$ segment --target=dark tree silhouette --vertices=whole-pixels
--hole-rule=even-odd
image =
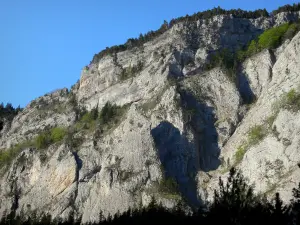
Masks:
[[[141,207],[133,209],[129,209],[123,213],[117,213],[113,216],[109,214],[105,219],[101,210],[99,213],[99,222],[89,223],[94,225],[99,224],[128,224],[132,225],[137,224],[141,224],[145,225],[150,224],[200,224],[209,225],[213,224],[232,225],[272,225],[285,225],[300,224],[299,216],[300,214],[300,182],[298,187],[293,189],[293,199],[290,204],[284,205],[277,192],[273,200],[269,201],[263,196],[254,193],[252,186],[249,186],[247,181],[240,172],[233,168],[231,168],[227,181],[219,180],[219,188],[215,191],[213,201],[209,206],[200,208],[198,212],[188,213],[181,201],[172,211],[165,208],[152,197],[150,204],[146,207]],[[31,225],[52,224],[60,225],[75,224],[80,224],[81,218],[74,220],[74,214],[70,214],[69,220],[63,222],[60,218],[53,219],[48,215],[43,215],[40,219],[33,214],[25,218],[13,212],[1,220],[0,225],[25,224]]]

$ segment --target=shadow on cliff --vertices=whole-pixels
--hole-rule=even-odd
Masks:
[[[180,133],[179,129],[173,126],[174,125],[167,121],[162,121],[159,125],[151,130],[151,134],[154,140],[158,153],[158,155],[164,170],[164,174],[165,178],[173,178],[177,182],[179,186],[179,190],[191,205],[195,207],[199,207],[200,202],[197,196],[197,185],[195,179],[197,169],[195,159],[193,156],[193,143],[189,142],[185,136]]]
[[[216,170],[220,165],[220,149],[218,146],[218,134],[214,124],[216,119],[214,115],[213,108],[198,102],[193,95],[192,95],[182,90],[180,91],[181,99],[181,105],[183,110],[184,124],[184,128],[182,133],[174,125],[167,121],[163,121],[156,127],[150,131],[157,149],[159,158],[163,166],[166,178],[170,177],[175,179],[179,185],[180,191],[182,194],[192,206],[198,207],[201,203],[201,199],[199,199],[197,189],[196,176],[199,171],[210,172],[208,171]]]
[[[264,30],[253,25],[255,24],[248,19],[244,18],[234,18],[226,17],[228,18],[224,18],[222,25],[219,30],[220,44],[223,48],[238,50],[245,46],[246,45],[252,40],[256,38],[261,34],[262,34]]]
[[[242,72],[240,72],[238,73],[237,82],[237,87],[241,97],[243,101],[243,104],[250,104],[255,101],[256,97],[252,90],[250,86],[249,81],[246,74]]]
[[[229,18],[226,18],[223,23],[223,25],[220,30],[220,44],[222,48],[229,49],[235,53],[235,55],[238,50],[242,49],[250,43],[250,41],[256,39],[259,35],[263,33],[264,30],[254,26],[252,22],[248,19],[242,18],[237,18],[233,19]],[[251,104],[256,98],[256,97],[251,89],[247,75],[240,71],[241,69],[240,67],[237,72],[237,83],[236,85],[244,104]],[[228,35],[228,31],[230,31],[232,35]]]
[[[217,130],[215,126],[216,119],[213,107],[209,106],[195,98],[192,94],[188,92],[183,90],[179,90],[181,98],[181,103],[183,110],[183,116],[185,120],[185,124],[184,127],[185,133],[191,132],[193,134],[194,144],[196,151],[196,155],[198,164],[197,166],[199,170],[206,172],[210,171],[215,170],[220,166],[221,162],[219,158],[220,154],[220,149],[218,145],[218,134]]]
[[[196,52],[200,49],[205,50],[208,56],[203,63],[199,66],[195,68],[190,71],[186,72],[186,76],[194,75],[205,72],[209,68],[218,67],[219,65],[211,65],[215,63],[213,59],[215,55],[223,50],[227,50],[235,55],[237,51],[242,49],[246,47],[250,42],[258,37],[264,30],[258,27],[254,26],[252,22],[248,19],[243,18],[239,18],[225,17],[219,27],[216,25],[216,21],[210,25],[211,32],[213,35],[213,42],[217,43],[218,48],[210,46],[203,39],[203,33],[198,28],[194,29],[189,33],[193,33],[192,38],[185,38],[185,45],[189,46],[193,46],[194,53],[196,59]]]

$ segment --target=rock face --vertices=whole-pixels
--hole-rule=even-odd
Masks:
[[[70,91],[66,89],[58,90],[34,100],[8,124],[0,131],[0,149],[7,149],[19,143],[33,139],[43,130],[54,127],[69,127],[69,131],[72,135],[41,150],[26,146],[10,163],[0,168],[0,217],[14,211],[19,214],[26,215],[33,213],[50,213],[52,217],[66,219],[70,215],[81,218],[82,222],[98,221],[100,211],[106,216],[129,208],[149,204],[152,195],[166,207],[172,207],[185,197],[192,209],[210,200],[219,176],[226,176],[229,167],[233,165],[238,167],[255,187],[256,192],[271,193],[278,190],[285,201],[289,201],[292,189],[300,179],[300,172],[296,169],[300,159],[300,111],[278,108],[274,114],[274,107],[284,93],[297,88],[300,83],[300,33],[277,49],[263,51],[245,60],[237,72],[238,85],[229,77],[226,71],[218,67],[207,71],[204,66],[209,63],[211,54],[223,48],[234,50],[247,43],[266,29],[298,18],[300,13],[279,13],[275,17],[252,19],[234,18],[230,16],[215,16],[211,20],[177,24],[158,37],[139,48],[123,51],[111,56],[106,56],[82,70],[80,81]],[[82,108],[101,110],[108,101],[122,108],[117,122],[113,123],[108,127],[101,123],[85,128],[80,121]],[[266,127],[264,138],[244,149],[249,133],[254,126]],[[161,185],[163,180],[170,179],[177,181],[180,194],[167,191]],[[242,149],[244,156],[237,163],[236,152]]]

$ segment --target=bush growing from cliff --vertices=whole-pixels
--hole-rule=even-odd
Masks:
[[[287,23],[280,26],[269,29],[265,31],[260,35],[259,35],[257,39],[253,40],[246,46],[244,50],[232,51],[227,50],[229,49],[223,49],[214,53],[210,57],[209,64],[204,65],[204,70],[213,69],[211,68],[219,67],[223,68],[226,72],[226,74],[231,81],[235,81],[236,77],[236,73],[238,65],[246,59],[255,54],[265,49],[271,49],[279,47],[285,40],[293,38],[296,33],[300,30],[300,23],[295,23],[291,24]]]
[[[74,127],[69,127],[67,131],[66,136],[64,140],[66,145],[71,147],[75,152],[77,148],[83,143],[84,139],[81,135],[76,135],[76,128]]]
[[[188,15],[173,19],[169,23],[165,20],[158,30],[154,31],[150,31],[145,34],[140,34],[138,38],[129,38],[125,44],[117,45],[110,47],[108,47],[97,54],[95,54],[93,58],[92,63],[96,63],[103,57],[109,55],[113,55],[117,53],[122,51],[129,50],[135,47],[141,47],[145,43],[152,40],[171,28],[176,24],[181,23],[194,22],[198,20],[203,20],[207,21],[214,16],[219,15],[231,15],[236,18],[246,18],[251,19],[262,17],[269,17],[269,12],[265,9],[261,9],[253,11],[246,11],[239,9],[226,10],[219,7],[215,7],[215,8],[201,12],[194,13],[193,15]],[[281,12],[300,11],[300,3],[297,4],[284,6],[277,9],[272,12],[273,15]]]
[[[273,49],[279,47],[284,41],[288,39],[292,39],[297,32],[300,31],[300,24],[298,23],[293,23],[291,24],[287,23],[276,27],[274,27],[264,31],[261,35],[259,35],[257,39],[251,41],[245,50],[241,50],[237,52],[237,60],[242,61],[251,56],[265,49]]]
[[[181,195],[179,191],[179,186],[177,182],[174,178],[170,177],[165,177],[161,179],[158,187],[158,191],[161,196],[168,199],[181,199]]]
[[[161,180],[160,185],[160,191],[165,192],[173,193],[177,193],[178,191],[178,185],[175,179],[171,177],[167,177],[169,178],[165,178]]]
[[[204,67],[205,70],[210,69],[217,67],[220,67],[224,69],[229,79],[234,82],[236,78],[236,72],[238,63],[236,55],[236,53],[228,50],[228,49],[225,48],[220,51],[215,53],[212,55],[211,55],[209,64],[206,64]]]
[[[123,80],[125,80],[132,77],[136,76],[136,74],[140,72],[143,68],[143,62],[139,60],[137,64],[138,65],[132,65],[134,66],[130,65],[129,67],[123,69],[120,75],[120,79]]]
[[[117,106],[116,104],[112,104],[109,102],[107,102],[101,110],[100,115],[99,113],[99,118],[100,122],[102,125],[106,125],[110,123],[115,123],[118,121],[118,117],[120,117],[123,113],[125,108]]]
[[[54,128],[53,128],[49,131],[42,132],[42,133],[38,135],[35,139],[35,147],[38,149],[43,149],[47,147],[52,144],[56,143],[63,140],[67,133],[65,128],[60,127],[56,127]]]
[[[276,48],[277,47],[282,43],[284,34],[286,33],[290,25],[288,24],[283,24],[283,25],[269,29],[263,32],[258,38],[258,46],[257,46],[259,50],[266,49]]]
[[[121,117],[126,110],[128,105],[118,106],[115,104],[113,104],[108,101],[101,110],[99,113],[98,109],[98,105],[90,111],[91,112],[86,111],[82,114],[81,118],[76,122],[75,127],[77,131],[83,130],[94,131],[98,125],[102,126],[100,127],[106,129],[112,128],[111,127],[111,126],[120,122]]]
[[[38,149],[42,149],[47,147],[50,143],[50,139],[48,134],[44,133],[40,134],[36,137],[35,142],[35,144]]]
[[[273,105],[273,109],[275,112],[275,116],[276,116],[281,108],[283,108],[289,110],[296,111],[300,110],[300,93],[294,89],[291,89],[290,91],[282,95],[280,99],[276,102]]]
[[[264,125],[256,125],[250,129],[247,136],[247,140],[241,145],[238,147],[236,152],[234,156],[235,161],[234,164],[235,165],[239,164],[243,159],[245,154],[250,147],[254,145],[256,145],[265,138],[269,131],[268,128],[269,128],[268,124]]]
[[[300,24],[299,22],[297,23],[290,24],[289,28],[288,29],[284,35],[283,38],[284,40],[291,39],[296,35],[299,30],[300,32]]]
[[[96,120],[98,116],[98,110],[95,108],[89,112],[84,110],[84,111],[80,113],[80,119],[76,122],[75,126],[77,129],[78,130],[84,129],[85,130],[94,130],[96,126]],[[95,117],[96,114],[96,119]]]
[[[89,123],[94,120],[91,112],[85,112],[87,113],[83,114],[82,118],[79,120],[84,123]]]
[[[35,143],[32,141],[24,141],[8,149],[4,150],[0,150],[0,168],[2,168],[4,166],[8,165],[18,156],[20,152],[26,148],[35,147]]]
[[[66,135],[66,129],[61,127],[56,127],[52,129],[51,130],[51,141],[54,143],[61,141]]]
[[[291,89],[286,95],[286,107],[295,111],[298,111],[300,108],[300,94],[295,91],[295,89]]]
[[[239,164],[243,159],[246,152],[247,151],[245,146],[241,145],[242,146],[239,146],[234,156],[235,158],[235,165]]]
[[[264,127],[262,126],[264,125],[257,125],[253,127],[252,127],[249,132],[248,135],[248,145],[255,145],[259,143],[266,135],[266,132]]]

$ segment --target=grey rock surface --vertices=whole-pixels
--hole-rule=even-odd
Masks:
[[[126,210],[130,207],[147,206],[153,196],[166,207],[171,208],[184,198],[188,200],[191,207],[197,207],[211,199],[219,177],[226,177],[230,166],[236,165],[255,187],[255,191],[270,194],[278,190],[286,203],[291,199],[291,190],[300,180],[300,173],[296,166],[300,161],[300,112],[281,108],[274,112],[274,107],[283,94],[293,89],[297,90],[300,83],[300,33],[276,49],[263,51],[245,60],[240,67],[237,73],[238,80],[237,85],[224,69],[217,67],[207,71],[205,67],[210,61],[210,56],[220,49],[234,50],[247,43],[266,29],[299,18],[299,12],[296,13],[282,13],[270,18],[247,19],[235,18],[231,16],[216,16],[206,22],[202,20],[194,22],[177,24],[158,37],[139,48],[124,51],[112,56],[106,56],[82,70],[80,80],[70,91],[63,89],[52,92],[33,101],[7,125],[0,131],[0,149],[7,149],[26,140],[33,140],[39,133],[48,128],[59,127],[78,127],[78,109],[85,107],[89,111],[97,107],[100,111],[108,100],[124,110],[118,122],[107,128],[102,124],[96,124],[93,130],[83,129],[75,132],[72,140],[80,140],[76,146],[66,141],[62,141],[51,145],[45,149],[26,148],[17,155],[11,163],[0,169],[0,217],[6,215],[12,210],[22,215],[49,213],[55,218],[66,219],[71,214],[82,218],[82,222],[98,221],[100,210],[105,216]],[[261,125],[269,130],[264,138],[257,143],[248,147],[242,160],[236,164],[235,155],[240,146],[245,145],[250,129],[257,125]],[[161,190],[160,183],[165,177],[175,179],[179,186],[179,193],[169,193]],[[143,68],[134,73],[124,74],[141,64]]]

